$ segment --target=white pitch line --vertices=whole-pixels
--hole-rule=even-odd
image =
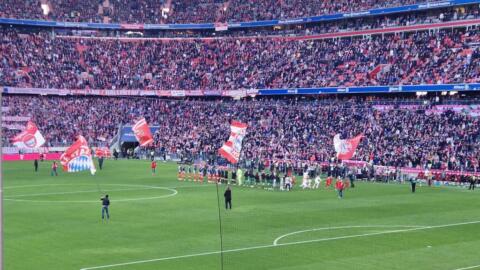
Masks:
[[[455,223],[440,225],[428,226],[416,228],[404,229],[372,233],[345,236],[326,238],[317,239],[302,241],[283,243],[275,245],[274,244],[241,248],[225,250],[224,249],[223,253],[230,253],[234,252],[252,250],[269,248],[273,248],[282,246],[286,246],[303,244],[336,240],[362,237],[380,235],[398,233],[422,230],[431,229],[442,228],[465,225],[476,224],[480,223],[480,219],[479,221],[464,222],[460,223]],[[207,252],[177,256],[143,260],[121,263],[107,265],[97,266],[82,268],[79,270],[89,270],[100,269],[139,264],[177,259],[210,255],[220,254],[223,251],[210,251],[212,252]],[[465,268],[461,269],[454,269],[459,270],[473,269],[471,268]]]
[[[127,189],[116,189],[119,190],[167,190],[171,192],[170,194],[150,197],[144,197],[127,199],[123,199],[111,200],[113,202],[122,202],[139,201],[166,198],[177,195],[178,193],[177,189],[172,188],[157,186],[140,185],[120,184],[102,184],[102,186],[115,186],[134,187]],[[73,200],[65,200],[61,201],[57,200],[54,201],[46,200],[17,199],[12,196],[10,197],[4,197],[4,201],[28,202],[41,203],[97,203],[96,201],[88,200],[77,201]],[[13,188],[47,186],[95,186],[92,184],[48,184],[44,185],[40,185],[20,186],[10,187]],[[78,191],[74,192],[66,192],[63,194],[72,194],[84,192],[85,191]],[[27,197],[34,194],[26,194],[22,197]],[[42,193],[42,195],[47,195],[46,193]],[[60,195],[63,193],[55,193]]]
[[[52,195],[59,195],[76,194],[87,193],[98,192],[99,190],[97,189],[95,190],[74,191],[68,192],[43,193],[29,194],[23,194],[19,195],[7,196],[4,198],[11,199],[9,198],[29,197],[47,196]],[[138,187],[139,188],[134,188],[116,189],[109,190],[107,189],[101,191],[103,192],[126,191],[143,190],[156,189],[151,187],[146,187],[142,188]]]
[[[365,228],[422,228],[426,226],[405,225],[360,225],[358,226],[347,226],[331,227],[327,227],[311,229],[292,232],[287,234],[285,234],[279,237],[274,240],[273,245],[277,245],[279,240],[292,235],[299,234],[307,232],[319,231],[330,230],[344,229]]]
[[[465,270],[477,268],[480,268],[480,265],[476,265],[474,266],[467,267],[455,269],[453,270]]]

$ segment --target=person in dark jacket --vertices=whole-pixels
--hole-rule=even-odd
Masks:
[[[105,157],[102,156],[98,157],[98,159],[99,169],[102,170],[103,168],[104,158]]]
[[[471,176],[469,181],[470,183],[468,190],[475,190],[475,189],[477,182],[477,178],[473,176]]]
[[[411,189],[412,193],[415,193],[416,189],[416,185],[417,181],[415,178],[411,178],[410,181],[411,185]]]
[[[38,161],[36,158],[34,161],[34,167],[36,173],[38,170]]]
[[[102,222],[105,218],[105,215],[108,222],[109,218],[109,208],[110,202],[109,197],[108,195],[104,195],[106,196],[100,199],[102,202]]]
[[[224,194],[225,201],[225,205],[226,209],[232,209],[232,192],[230,186],[228,186]]]

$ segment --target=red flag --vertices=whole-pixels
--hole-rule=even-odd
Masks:
[[[246,134],[247,125],[243,123],[235,121],[232,121],[231,126],[230,125],[231,131],[230,136],[228,140],[219,150],[219,154],[225,158],[232,163],[237,163],[239,159],[242,146],[242,141]]]
[[[16,147],[21,148],[37,148],[41,146],[45,143],[45,139],[44,138],[38,129],[36,125],[32,121],[28,121],[25,130],[20,133],[13,138],[12,142]]]
[[[337,158],[343,160],[347,160],[351,159],[354,155],[360,141],[363,136],[363,134],[361,134],[353,138],[344,140],[340,138],[340,134],[336,134],[333,139],[334,143],[334,147],[337,154]]]
[[[111,157],[111,152],[109,148],[107,147],[97,147],[95,150],[95,156],[99,157],[103,157],[107,158]]]
[[[144,117],[135,123],[135,124],[132,128],[133,131],[137,140],[140,144],[140,146],[146,146],[152,143],[153,143],[153,138],[149,127]]]
[[[83,136],[79,136],[76,142],[69,147],[61,156],[60,161],[63,166],[64,171],[72,172],[76,172],[86,170],[90,170],[91,174],[95,174],[96,169],[93,163],[91,151],[88,145],[86,140]]]

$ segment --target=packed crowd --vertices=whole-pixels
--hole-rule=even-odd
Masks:
[[[393,14],[382,16],[373,16],[347,19],[336,21],[330,21],[313,24],[308,24],[300,26],[294,26],[286,27],[283,29],[249,29],[224,32],[215,32],[210,35],[221,36],[299,36],[306,35],[304,36],[332,33],[347,32],[374,29],[382,29],[394,27],[427,24],[436,24],[446,22],[477,19],[480,18],[480,7],[475,5],[457,8],[438,9],[418,12]],[[161,32],[159,36],[188,36],[197,35],[194,37],[208,36],[209,33],[201,32],[186,33],[188,32],[178,33]]]
[[[464,20],[480,19],[480,8],[477,4],[459,7],[428,10],[406,13],[398,13],[381,16],[371,16],[313,23],[298,25],[285,25],[281,28],[275,27],[249,28],[230,29],[229,31],[198,30],[196,31],[174,30],[164,30],[143,32],[143,37],[150,38],[188,38],[223,37],[263,37],[286,36],[307,36],[331,33],[348,32],[375,29],[382,29],[403,26],[434,24]],[[73,30],[62,29],[57,31],[59,35],[68,36],[103,37],[111,36],[110,31],[87,31],[85,32]],[[131,33],[125,32],[119,32],[120,37],[131,37]]]
[[[346,20],[327,22],[317,25],[309,26],[307,25],[302,32],[296,31],[290,32],[293,34],[307,34],[305,35],[352,31],[383,28],[414,25],[425,24],[433,24],[452,21],[476,19],[480,17],[480,9],[478,5],[472,5],[464,7],[428,10],[417,12],[393,14],[382,16],[375,16],[355,18]]]
[[[282,0],[247,1],[235,0],[179,0],[169,1],[147,0],[136,1],[128,0],[87,0],[83,1],[67,0],[27,0],[23,1],[9,0],[2,0],[0,4],[0,17],[14,18],[41,19],[64,21],[99,22],[151,23],[191,23],[214,22],[218,21],[227,22],[251,21],[292,18],[339,13],[357,12],[375,8],[405,5],[426,2],[436,2],[425,0],[358,0],[354,1],[342,0]],[[45,3],[49,7],[47,12],[41,8],[41,3]]]
[[[295,18],[329,14],[354,12],[363,11],[375,8],[398,6],[414,4],[428,1],[404,0],[397,1],[393,0],[364,0],[360,1],[334,0],[321,1],[317,0],[287,0],[281,1],[277,0],[257,1],[247,1],[236,0],[230,1],[230,5],[226,16],[228,20],[237,22],[244,21],[254,21]]]
[[[172,12],[168,14],[165,17],[164,23],[174,24],[177,23],[210,23],[220,21],[225,21],[225,9],[224,11],[225,3],[223,0],[190,0],[188,1],[172,1]]]
[[[467,112],[448,109],[432,114],[427,112],[439,104],[410,99],[404,102],[391,98],[377,101],[361,97],[351,98],[297,99],[293,98],[232,101],[220,100],[165,100],[153,98],[60,97],[44,96],[19,96],[5,95],[1,106],[7,109],[9,116],[28,116],[34,120],[45,137],[49,146],[68,145],[74,141],[76,135],[81,134],[87,138],[91,146],[104,145],[112,139],[121,124],[132,124],[135,119],[144,116],[149,124],[161,126],[155,136],[155,148],[184,157],[208,159],[216,155],[217,151],[229,136],[229,122],[234,119],[247,123],[249,127],[243,146],[242,160],[282,160],[303,161],[307,160],[328,161],[334,156],[333,137],[339,132],[342,138],[350,138],[361,133],[365,136],[361,141],[355,159],[381,165],[404,167],[430,166],[434,168],[447,168],[453,170],[470,170],[479,166],[480,144],[480,119]],[[3,146],[9,145],[9,140],[19,131],[7,129],[3,126]],[[468,100],[469,106],[480,103],[478,98]],[[377,104],[390,104],[389,109],[380,109]]]
[[[421,32],[402,35],[376,36],[369,38],[358,38],[315,40],[288,40],[276,38],[241,39],[234,38],[207,40],[155,40],[133,41],[97,39],[55,38],[46,33],[31,35],[21,34],[11,30],[1,30],[0,35],[0,85],[5,86],[68,89],[144,89],[167,90],[231,90],[246,89],[351,86],[452,83],[475,82],[480,81],[480,48],[476,45],[480,40],[479,29],[465,30],[464,29]]]
[[[108,18],[108,22],[116,22],[139,23],[151,23],[158,24],[163,23],[162,10],[164,6],[166,1],[162,0],[144,0],[140,1],[124,0],[114,0],[106,1],[99,0],[95,1],[97,5],[105,2],[110,4],[108,5],[102,6],[102,14],[104,18]]]

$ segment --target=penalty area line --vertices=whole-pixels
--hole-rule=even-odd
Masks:
[[[480,268],[480,265],[474,265],[476,266],[471,266],[462,268],[454,269],[455,270],[466,270],[471,269]]]
[[[257,246],[225,250],[224,249],[223,253],[228,253],[253,250],[279,247],[304,244],[321,242],[345,239],[365,237],[371,236],[382,235],[406,232],[425,230],[432,229],[443,228],[466,225],[476,224],[480,223],[480,220],[476,221],[456,223],[419,227],[404,229],[394,230],[372,233],[360,234],[336,237],[315,239],[303,241],[290,242],[286,243],[281,243]],[[167,257],[143,260],[134,261],[114,264],[97,266],[81,268],[80,270],[89,270],[111,268],[139,264],[164,261],[178,259],[187,258],[219,254],[223,251],[210,251],[212,252],[207,252]],[[454,270],[462,270],[473,269],[480,266],[480,265],[457,269]]]
[[[423,228],[427,226],[407,225],[353,225],[351,226],[327,227],[326,227],[297,231],[286,234],[280,236],[274,240],[273,245],[278,245],[279,240],[280,240],[289,236],[308,232],[321,231],[333,230],[344,229],[368,228],[419,228]]]

